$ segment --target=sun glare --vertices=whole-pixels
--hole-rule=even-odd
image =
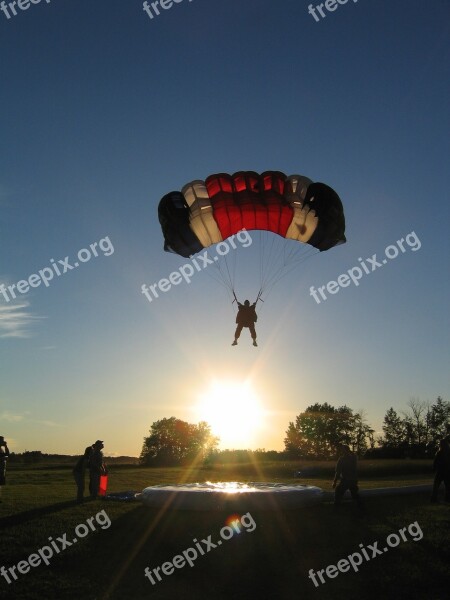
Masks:
[[[254,438],[263,425],[264,412],[257,396],[250,384],[244,383],[221,381],[214,381],[206,392],[201,395],[196,410],[198,420],[206,421],[211,427],[212,433],[220,438],[219,444],[222,449],[239,449],[252,447]]]

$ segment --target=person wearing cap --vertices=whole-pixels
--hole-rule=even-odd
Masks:
[[[102,449],[104,448],[104,444],[102,440],[97,440],[93,445],[93,447],[89,462],[89,469],[90,477],[89,488],[90,494],[92,499],[96,499],[98,495],[99,488],[100,482],[100,477],[103,472],[104,468],[103,457]]]
[[[84,453],[78,460],[73,470],[73,474],[77,487],[77,502],[79,503],[83,502],[84,498],[85,482],[85,476],[86,468],[89,467],[89,462],[93,449],[93,444],[85,449]]]
[[[6,462],[9,455],[9,450],[6,442],[3,436],[0,436],[0,499],[1,495],[2,488],[6,483]],[[1,503],[1,498],[0,501]]]

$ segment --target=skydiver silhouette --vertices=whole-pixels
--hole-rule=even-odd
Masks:
[[[251,336],[253,340],[253,346],[257,346],[256,337],[255,324],[257,320],[257,316],[255,308],[256,306],[256,302],[251,305],[250,304],[249,300],[245,300],[244,304],[239,303],[236,299],[238,306],[238,312],[236,318],[237,327],[235,333],[235,338],[231,346],[237,345],[242,329],[245,327],[249,328]]]

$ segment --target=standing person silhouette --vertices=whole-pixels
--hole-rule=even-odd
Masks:
[[[337,463],[335,476],[332,487],[335,489],[335,497],[334,504],[335,508],[339,507],[346,490],[350,491],[352,498],[357,504],[359,509],[363,509],[363,503],[359,494],[357,470],[357,457],[350,449],[348,445],[340,445],[341,454]]]
[[[85,482],[85,474],[86,470],[89,466],[90,457],[93,451],[93,444],[85,449],[84,455],[79,458],[73,470],[73,474],[77,487],[77,502],[79,503],[83,502],[84,498]]]
[[[257,347],[256,337],[255,324],[257,320],[257,316],[255,308],[256,306],[256,302],[251,305],[250,304],[249,300],[245,300],[244,304],[242,304],[237,301],[238,307],[238,312],[236,318],[237,327],[235,333],[235,338],[231,346],[237,345],[237,341],[239,338],[243,328],[245,327],[249,328],[251,336],[253,340],[253,346]]]
[[[435,476],[433,484],[433,489],[431,498],[431,502],[438,502],[438,491],[442,482],[444,482],[445,488],[445,502],[450,502],[450,447],[446,439],[442,439],[439,444],[439,449],[435,456],[433,464],[433,469],[435,472]]]
[[[0,503],[1,501],[1,494],[2,488],[6,483],[6,462],[9,455],[9,450],[6,442],[3,436],[0,436]]]
[[[104,448],[104,444],[102,440],[97,440],[93,445],[93,449],[89,461],[89,471],[90,477],[89,488],[90,494],[92,499],[96,499],[99,493],[100,477],[103,474],[104,466],[102,449]]]

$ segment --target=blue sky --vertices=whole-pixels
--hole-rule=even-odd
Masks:
[[[137,455],[153,420],[173,416],[198,422],[194,406],[216,380],[231,397],[211,399],[248,429],[244,446],[282,449],[287,423],[314,401],[362,409],[378,431],[387,407],[403,410],[411,397],[434,401],[439,394],[449,400],[448,130],[449,4],[444,1],[349,1],[317,23],[308,12],[309,2],[298,0],[197,0],[180,2],[151,21],[139,0],[64,1],[34,5],[9,19],[0,13],[1,74],[0,103],[0,281],[9,286],[69,255],[72,264],[79,250],[108,237],[115,252],[99,256],[9,302],[0,295],[0,431],[16,451],[39,449],[45,452],[77,453],[97,438],[104,439],[106,453]],[[155,283],[185,263],[183,258],[164,253],[156,206],[164,194],[212,173],[271,169],[300,174],[333,186],[344,202],[348,243],[309,259],[278,284],[264,303],[257,325],[259,348],[252,348],[247,331],[233,349],[234,310],[224,289],[203,271],[150,304],[141,293],[141,285]],[[381,258],[385,248],[415,231],[421,249],[408,251],[318,305],[310,295],[310,286],[322,287],[375,253]],[[238,295],[250,297],[258,291],[258,243],[235,252],[243,284]],[[261,405],[261,423],[252,427],[243,397],[235,407],[236,385],[248,381]],[[220,432],[225,446],[242,446],[231,426]]]

